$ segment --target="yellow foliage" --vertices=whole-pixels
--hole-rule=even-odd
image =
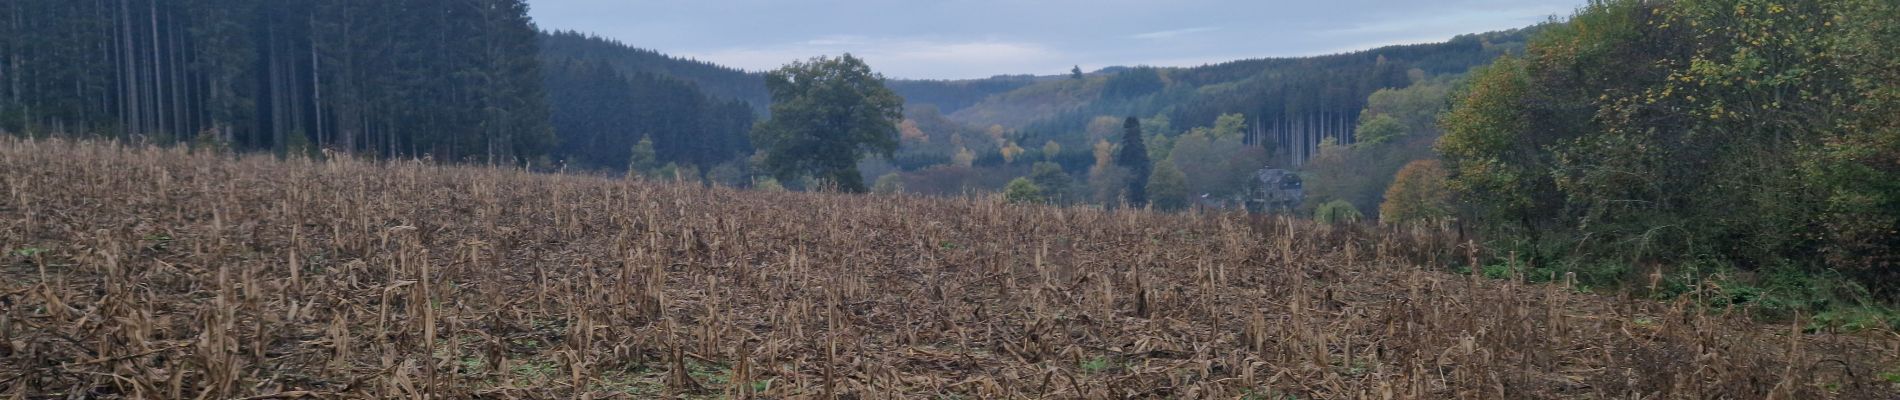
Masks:
[[[963,167],[971,167],[976,157],[974,153],[966,147],[960,147],[956,154],[953,157],[954,164]]]
[[[1014,159],[1026,151],[1025,150],[1012,141],[1006,141],[1004,146],[999,150],[1006,163],[1013,164]]]

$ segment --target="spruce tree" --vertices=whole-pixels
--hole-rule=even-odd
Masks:
[[[1131,173],[1131,178],[1128,183],[1128,200],[1132,206],[1141,206],[1147,203],[1146,189],[1148,178],[1152,171],[1152,164],[1143,141],[1143,135],[1139,119],[1131,116],[1125,120],[1121,147],[1116,161],[1116,165],[1129,169]]]

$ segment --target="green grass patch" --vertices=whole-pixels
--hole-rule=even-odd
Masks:
[[[1106,357],[1096,357],[1080,364],[1079,367],[1083,372],[1090,374],[1099,374],[1110,370],[1116,367],[1113,361]]]

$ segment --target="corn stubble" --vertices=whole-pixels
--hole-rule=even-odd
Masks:
[[[1888,398],[1896,387],[1880,378],[1900,347],[1892,333],[1804,333],[1801,324],[1752,322],[1739,310],[1704,308],[1693,300],[1658,302],[1577,293],[1562,286],[1487,279],[1420,266],[1477,257],[1439,232],[1330,230],[1287,219],[1016,206],[990,200],[756,192],[403,162],[277,160],[105,143],[6,139],[0,143],[0,245],[0,397],[131,398],[1261,398]]]

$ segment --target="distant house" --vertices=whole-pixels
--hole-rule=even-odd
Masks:
[[[1249,182],[1250,186],[1246,206],[1250,212],[1285,212],[1298,207],[1304,200],[1303,184],[1299,176],[1293,172],[1281,169],[1263,169],[1256,172],[1253,179]]]

